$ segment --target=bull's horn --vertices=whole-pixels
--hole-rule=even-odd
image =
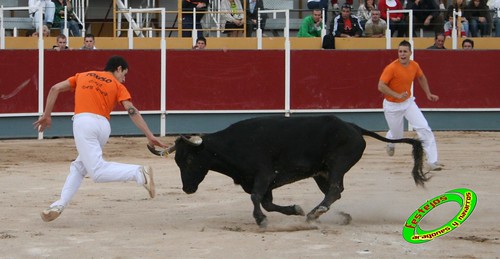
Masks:
[[[170,147],[166,150],[159,150],[155,149],[155,147],[148,144],[147,143],[147,147],[150,152],[158,156],[165,157],[166,157],[171,153],[175,151],[175,145],[171,147]]]
[[[202,144],[203,140],[200,136],[193,136],[189,138],[184,136],[182,136],[182,140],[183,139],[189,143],[195,146],[198,146]]]

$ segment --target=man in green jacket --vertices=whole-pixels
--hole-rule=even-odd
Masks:
[[[321,32],[323,28],[322,17],[322,11],[318,9],[313,9],[312,14],[304,18],[302,22],[298,33],[298,37],[321,37]]]

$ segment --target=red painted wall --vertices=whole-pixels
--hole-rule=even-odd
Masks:
[[[167,110],[237,110],[284,109],[284,51],[274,50],[209,51],[169,50],[167,54]],[[396,50],[364,51],[342,51],[309,50],[305,51],[291,51],[291,109],[352,109],[381,108],[382,96],[377,90],[378,79],[385,65],[397,57]],[[419,106],[429,108],[500,108],[500,93],[498,80],[500,51],[442,51],[420,50],[415,53],[415,60],[419,62],[430,82],[431,90],[442,99],[434,104],[426,100],[417,83],[415,91]],[[113,55],[122,55],[128,60],[130,68],[125,84],[133,96],[133,101],[140,110],[160,110],[160,51],[156,50],[82,51],[76,50],[61,52],[47,50],[45,54],[45,98],[52,85],[82,71],[103,69],[108,58]],[[1,50],[0,55],[0,113],[37,112],[38,76],[38,50]],[[73,98],[71,93],[61,94],[54,112],[73,112]]]

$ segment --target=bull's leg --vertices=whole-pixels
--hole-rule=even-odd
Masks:
[[[274,211],[279,212],[286,215],[305,215],[304,211],[302,209],[299,205],[283,206],[277,205],[272,202],[273,200],[272,190],[269,190],[264,196],[262,201],[261,203],[263,208],[268,211],[270,212]]]
[[[263,228],[267,227],[267,218],[261,209],[261,204],[264,197],[268,190],[270,185],[274,179],[274,174],[260,174],[255,178],[251,194],[251,199],[253,203],[254,207],[253,215],[258,225]]]

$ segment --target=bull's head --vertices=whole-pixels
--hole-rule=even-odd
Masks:
[[[196,192],[199,185],[203,180],[209,170],[208,166],[209,160],[204,151],[203,139],[198,136],[188,137],[182,136],[177,138],[174,145],[165,150],[156,150],[155,148],[148,145],[148,149],[154,154],[160,156],[166,156],[175,151],[175,159],[176,163],[180,169],[183,186],[183,191],[189,194]]]

